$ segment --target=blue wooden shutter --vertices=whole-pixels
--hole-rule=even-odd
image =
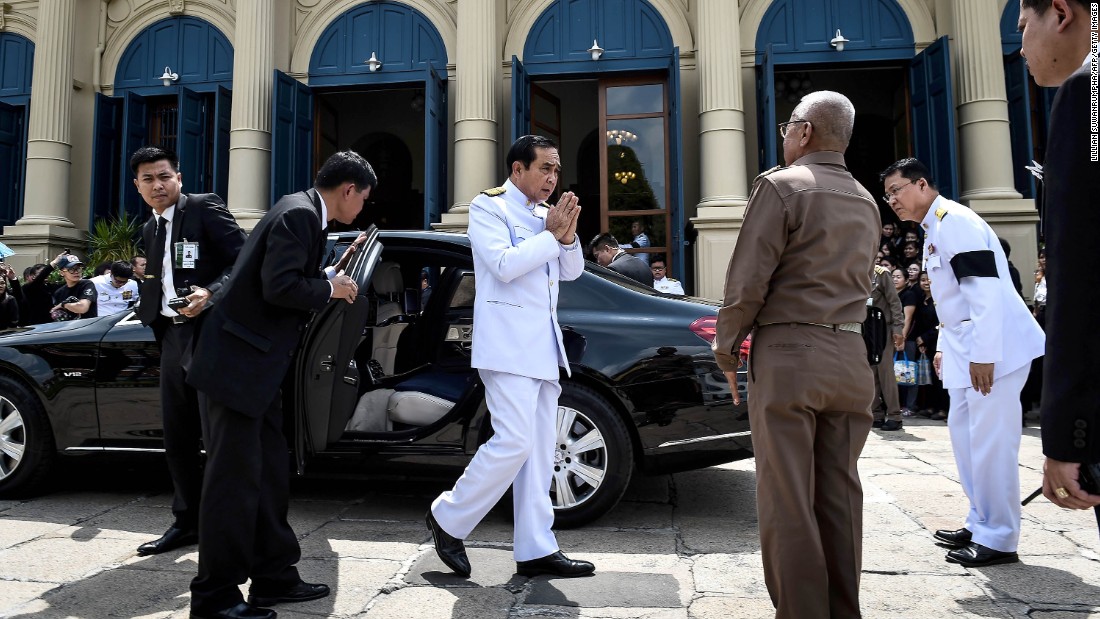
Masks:
[[[424,188],[424,229],[429,229],[431,223],[440,221],[446,195],[445,191],[446,171],[446,106],[444,92],[444,80],[431,68],[426,71],[425,88],[425,159]]]
[[[219,86],[215,96],[215,102],[213,158],[213,192],[226,200],[228,192],[229,156],[231,121],[231,91],[224,87]]]
[[[309,188],[311,184],[312,144],[312,95],[309,87],[276,69],[273,92],[271,201],[276,203],[282,196]]]
[[[119,184],[120,179],[132,178],[128,168],[129,153],[122,154],[122,118],[124,101],[122,97],[111,97],[96,92],[93,133],[93,166],[91,184],[91,227],[97,219],[104,219],[117,214],[120,202],[119,192],[136,192],[131,183]]]
[[[512,102],[513,106],[512,123],[512,143],[529,132],[530,122],[529,88],[527,74],[517,56],[512,56]]]
[[[774,56],[770,43],[764,51],[761,64],[757,68],[758,118],[758,142],[760,150],[759,163],[761,171],[767,170],[777,165],[777,153],[776,128],[777,122],[775,109]]]
[[[6,179],[0,186],[0,226],[12,225],[21,217],[22,213],[24,175],[26,114],[24,106],[9,105],[0,101],[0,178]]]
[[[205,117],[203,96],[186,88],[180,88],[178,103],[177,130],[177,154],[180,163],[179,170],[183,178],[184,188],[191,193],[199,193],[207,191],[208,186],[206,177],[205,154]]]
[[[1012,164],[1015,189],[1025,197],[1034,197],[1034,176],[1024,167],[1031,164],[1034,139],[1031,128],[1030,90],[1026,63],[1018,53],[1013,53],[1005,62],[1005,72],[1011,142]]]
[[[676,279],[686,282],[685,273],[685,221],[683,199],[683,175],[681,123],[681,115],[679,59],[679,47],[674,47],[669,66],[668,88],[669,116],[668,142],[669,146],[670,187],[671,231],[673,274]]]
[[[952,93],[949,48],[947,36],[943,36],[914,57],[910,67],[911,103],[914,155],[931,170],[934,183],[945,197],[955,200],[959,198],[956,151],[956,128]]]
[[[147,144],[148,137],[147,128],[148,116],[147,105],[143,97],[132,92],[128,92],[125,98],[123,116],[123,149],[122,158],[127,161],[136,150]],[[119,175],[120,197],[121,203],[120,212],[125,212],[133,219],[143,219],[147,208],[143,200],[136,190],[130,190],[124,189],[133,186],[132,180],[133,176],[128,166],[122,166]]]

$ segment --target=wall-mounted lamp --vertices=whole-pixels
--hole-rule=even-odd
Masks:
[[[177,73],[171,71],[170,67],[166,66],[164,69],[164,73],[159,78],[164,86],[168,87],[172,86],[173,82],[177,81],[179,77]]]
[[[592,47],[587,50],[591,55],[592,60],[595,61],[599,60],[602,56],[604,52],[603,48],[599,47],[598,43],[596,39],[594,39]]]
[[[836,36],[829,43],[839,52],[843,52],[845,45],[849,40],[845,38],[842,34],[840,29],[837,29]]]
[[[369,65],[369,71],[374,72],[381,68],[383,64],[377,57],[375,52],[372,51],[371,57],[365,62]]]

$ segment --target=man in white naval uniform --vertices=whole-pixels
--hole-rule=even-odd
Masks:
[[[677,280],[666,276],[666,264],[663,258],[657,257],[654,258],[650,267],[654,280],[653,287],[660,292],[676,295],[684,295],[685,293],[681,283]]]
[[[471,366],[477,368],[484,384],[494,435],[480,447],[454,488],[437,497],[425,518],[440,559],[458,575],[469,576],[471,569],[462,541],[509,488],[513,485],[514,519],[514,554],[519,575],[585,576],[595,571],[592,563],[568,559],[559,549],[551,529],[554,519],[550,490],[560,388],[559,368],[569,369],[556,312],[560,282],[577,279],[584,270],[583,254],[575,233],[580,209],[576,195],[566,191],[554,207],[547,204],[562,170],[556,144],[546,137],[527,135],[516,140],[506,157],[510,176],[504,186],[484,191],[471,202],[468,231],[473,253],[476,283]]]
[[[936,531],[935,538],[952,547],[945,560],[971,568],[1018,561],[1017,548],[1020,532],[1020,501],[1018,457],[1021,435],[1019,395],[1028,375],[1032,360],[1043,355],[1045,340],[1043,332],[1012,285],[1006,257],[992,228],[969,208],[940,196],[925,165],[913,158],[897,161],[880,175],[886,191],[884,198],[901,219],[920,222],[925,231],[924,259],[941,324],[934,364],[951,396],[948,424],[960,480],[971,505],[963,529]]]

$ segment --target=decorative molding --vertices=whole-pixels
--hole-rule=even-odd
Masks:
[[[11,10],[11,5],[8,3],[0,3],[0,31],[5,31],[7,27],[7,20],[6,16]]]
[[[168,13],[173,16],[182,15],[185,13],[185,0],[168,0]]]
[[[9,32],[23,36],[32,42],[36,42],[37,21],[36,17],[38,13],[37,6],[26,3],[14,3],[2,2],[0,6],[0,32]]]

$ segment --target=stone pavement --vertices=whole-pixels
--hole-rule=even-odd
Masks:
[[[559,532],[558,539],[568,554],[596,562],[598,574],[581,580],[529,579],[513,574],[509,520],[494,513],[468,539],[474,576],[467,580],[452,576],[434,555],[422,519],[430,499],[449,483],[442,481],[311,479],[295,483],[290,522],[301,539],[303,557],[299,567],[306,580],[330,583],[335,594],[320,601],[277,607],[281,618],[345,617],[375,619],[608,618],[685,619],[770,618],[757,538],[752,460],[676,475],[637,479],[615,511],[584,529]],[[1067,619],[1100,615],[1100,542],[1093,513],[1062,511],[1041,498],[1025,508],[1020,564],[970,570],[943,561],[945,550],[934,543],[929,531],[959,526],[965,507],[943,422],[906,419],[905,432],[872,432],[860,463],[866,496],[862,604],[865,617],[934,619],[952,617]],[[195,571],[196,553],[182,550],[155,557],[136,557],[135,546],[158,536],[167,524],[169,497],[162,472],[84,466],[94,471],[49,495],[28,501],[0,501],[0,617],[188,617],[188,583]],[[1041,454],[1037,428],[1026,429],[1021,452],[1022,495],[1039,485]]]

